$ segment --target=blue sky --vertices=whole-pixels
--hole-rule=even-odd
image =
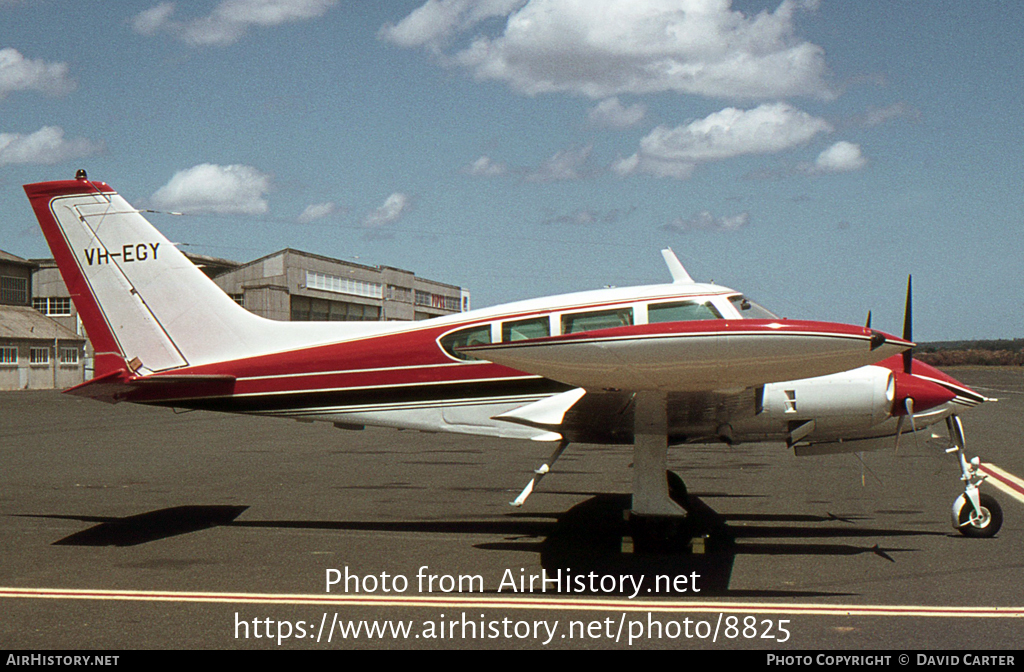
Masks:
[[[1024,337],[1024,120],[1024,15],[1018,3],[664,0],[394,0],[384,3],[325,0],[233,0],[97,3],[0,0],[0,248],[27,258],[49,256],[20,186],[28,182],[69,178],[81,166],[141,207],[185,215],[153,214],[150,219],[185,250],[245,261],[288,246],[373,265],[397,266],[471,289],[475,307],[546,294],[668,280],[658,249],[670,245],[696,279],[736,287],[787,317],[860,323],[871,309],[876,327],[899,333],[906,275],[914,274],[917,340]]]

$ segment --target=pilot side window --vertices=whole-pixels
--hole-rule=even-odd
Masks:
[[[758,304],[751,301],[745,297],[741,296],[730,296],[729,300],[739,312],[742,318],[747,319],[779,319],[776,315],[772,313]]]
[[[542,338],[550,336],[550,322],[549,317],[545,316],[540,318],[536,318],[506,322],[502,323],[502,341],[506,342]]]
[[[652,304],[648,306],[648,323],[724,319],[712,305],[704,302],[688,301],[687,302]]]
[[[633,308],[621,308],[618,309],[567,314],[561,316],[561,330],[563,334],[577,333],[609,328],[633,325]]]
[[[439,342],[443,350],[449,355],[457,359],[464,360],[469,360],[474,359],[468,355],[457,352],[455,348],[467,346],[487,344],[491,343],[491,329],[490,325],[478,325],[480,326],[471,327],[453,332],[441,338]]]

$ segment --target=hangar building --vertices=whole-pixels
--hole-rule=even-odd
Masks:
[[[83,382],[85,370],[85,351],[86,337],[76,328],[77,322],[68,293],[39,301],[36,297],[37,286],[34,280],[39,267],[37,263],[0,251],[0,390],[66,388]]]
[[[214,281],[228,294],[249,311],[269,319],[300,321],[344,321],[419,320],[469,310],[470,292],[457,286],[417,277],[413,272],[386,266],[373,267],[291,249],[285,249],[213,276]]]
[[[230,296],[249,311],[269,319],[288,321],[331,320],[337,321],[418,320],[470,310],[470,293],[458,286],[417,277],[413,272],[386,266],[372,267],[292,249],[285,249],[247,263],[189,253],[185,255]],[[14,311],[0,316],[0,390],[42,386],[67,387],[92,377],[92,349],[68,291],[53,259],[26,260],[0,251],[0,311]],[[45,331],[47,341],[31,345],[29,336]],[[78,355],[72,355],[72,344],[76,344]],[[77,379],[72,374],[72,365],[78,369]],[[60,332],[55,347],[55,328]],[[44,345],[51,354],[43,355]]]

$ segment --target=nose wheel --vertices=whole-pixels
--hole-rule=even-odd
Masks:
[[[946,450],[957,457],[961,471],[961,480],[965,485],[965,491],[954,501],[952,509],[952,523],[954,528],[965,536],[975,538],[989,538],[995,536],[1000,529],[1003,521],[1003,515],[1001,507],[996,499],[990,495],[980,493],[979,487],[987,477],[980,469],[980,458],[975,457],[968,461],[964,454],[964,437],[961,422],[955,414],[946,419],[947,426],[952,446]]]
[[[987,494],[980,495],[978,510],[971,504],[966,494],[957,498],[954,504],[955,527],[965,536],[975,538],[986,538],[994,536],[1002,526],[1003,514],[1000,505],[995,498]]]

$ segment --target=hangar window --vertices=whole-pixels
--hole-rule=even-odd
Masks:
[[[66,297],[37,297],[32,299],[33,308],[46,315],[51,316],[68,316],[72,315],[71,306],[71,299]]]
[[[0,365],[16,365],[18,362],[18,351],[17,347],[0,347]]]
[[[490,325],[479,325],[450,333],[441,338],[439,342],[443,350],[451,357],[462,360],[469,360],[474,359],[466,354],[456,352],[456,348],[467,346],[488,344],[492,342]]]
[[[306,271],[306,287],[310,289],[379,299],[383,298],[383,287],[380,283],[350,278],[345,278],[313,271]]]
[[[28,305],[28,278],[4,276],[0,278],[0,303],[12,305]]]
[[[43,365],[49,363],[49,348],[30,348],[30,365]]]
[[[633,308],[622,308],[618,309],[561,315],[561,330],[563,334],[577,333],[623,326],[631,326],[633,322]]]
[[[506,342],[548,337],[550,334],[550,319],[545,315],[544,317],[506,322],[502,323],[502,341]]]
[[[648,306],[648,323],[703,320],[709,320],[722,319],[722,317],[714,307],[707,302],[687,301],[683,302],[654,304]]]
[[[380,319],[380,308],[376,306],[342,302],[301,296],[292,296],[290,300],[292,321],[376,321]]]

